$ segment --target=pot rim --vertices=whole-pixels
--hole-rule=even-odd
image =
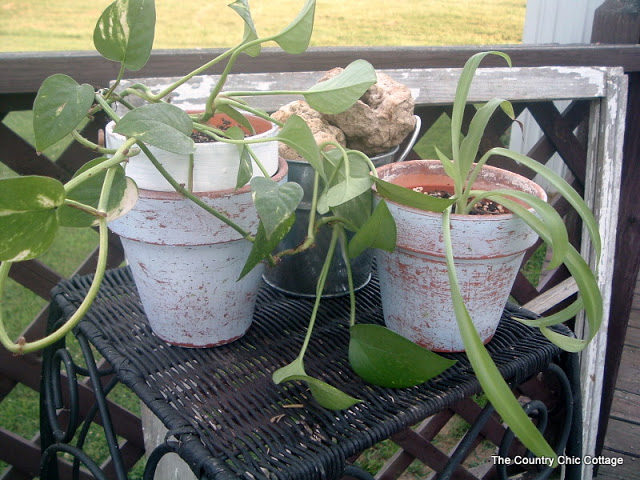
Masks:
[[[444,173],[444,169],[439,160],[420,159],[406,161],[399,163],[393,163],[379,167],[376,170],[381,178],[380,172],[401,168],[406,169],[419,167],[421,165],[435,165],[439,167],[437,172],[425,172],[425,175],[450,178]],[[532,187],[532,189],[538,197],[546,202],[548,198],[545,190],[534,181],[519,174],[506,169],[484,164],[481,171],[486,171],[506,174],[511,177]],[[384,197],[377,192],[375,183],[372,188],[375,196],[405,209],[422,213],[426,215],[442,216],[442,213],[419,209]],[[512,213],[505,213],[503,214],[481,215],[482,221],[502,221],[510,217],[517,216]],[[475,215],[461,214],[451,213],[451,219],[458,221],[477,221],[479,216]],[[399,173],[394,179],[404,174]],[[391,180],[386,180],[393,184]],[[504,187],[514,189],[513,187]]]
[[[253,139],[259,139],[274,136],[274,133],[278,131],[279,127],[275,123],[264,119],[255,115],[250,114],[246,114],[245,117],[250,121],[254,119],[270,124],[270,128],[254,135],[247,136]],[[119,140],[125,140],[124,136],[113,131],[113,129],[116,121],[112,120],[106,124],[105,129],[108,134]],[[226,144],[225,142],[200,142],[195,145],[207,145]],[[187,110],[186,113],[202,113],[204,110]],[[225,115],[227,114],[219,113],[215,115]]]
[[[239,189],[231,188],[213,191],[199,192],[193,192],[197,197],[214,199],[223,197],[250,193],[251,188],[250,183],[248,183]],[[148,198],[162,200],[181,200],[186,198],[179,193],[174,191],[173,192],[157,191],[153,190],[139,189],[138,196],[144,198]],[[287,161],[282,157],[278,157],[278,169],[276,173],[270,177],[274,181],[278,182],[285,178],[288,173],[288,166]]]

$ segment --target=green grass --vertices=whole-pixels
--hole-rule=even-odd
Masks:
[[[369,1],[319,0],[312,46],[479,45],[520,43],[526,4],[526,0],[407,0],[403,2]],[[94,0],[82,2],[75,0],[9,0],[0,3],[0,52],[26,51],[93,50],[91,38],[94,24],[100,13],[112,0]],[[156,0],[158,23],[154,48],[202,48],[231,46],[239,40],[241,29],[240,19],[225,5],[232,0]],[[30,439],[38,430],[38,395],[26,387],[18,386],[0,404],[0,426]],[[64,275],[70,275],[96,244],[96,235],[91,232],[80,232],[64,229],[43,260]],[[3,300],[4,318],[8,319],[10,335],[16,337],[47,302],[13,282],[9,282],[7,294]],[[251,7],[259,33],[263,35],[275,33],[285,26],[302,4],[303,0],[252,0]],[[433,143],[441,146],[448,135],[448,119],[442,117],[415,148],[423,158],[435,158]],[[361,464],[373,471],[396,450],[391,442],[385,442],[380,446],[366,452],[360,460]],[[31,112],[13,112],[4,119],[5,123],[32,143]],[[91,430],[89,453],[103,459],[107,452],[98,427]],[[123,387],[112,393],[117,402],[138,413],[138,400]],[[43,153],[55,161],[66,145],[55,145]],[[410,478],[423,478],[426,472],[421,465],[411,465]],[[3,163],[0,151],[0,177],[14,174]],[[131,478],[141,478],[141,465],[132,472]],[[452,442],[455,436],[451,433],[437,441]],[[464,425],[460,424],[454,430],[459,434]]]
[[[526,0],[407,0],[400,2],[389,2],[385,0],[354,1],[334,0],[320,0],[317,7],[313,46],[465,45],[521,43]],[[111,0],[94,0],[82,2],[75,0],[7,0],[0,5],[0,51],[73,50],[92,50],[92,34],[96,18]],[[240,39],[242,30],[239,17],[225,5],[231,0],[157,0],[156,48],[201,48],[230,46]],[[290,22],[292,16],[303,4],[303,0],[252,0],[251,9],[260,35],[275,34]]]

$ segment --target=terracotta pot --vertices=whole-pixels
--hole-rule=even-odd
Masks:
[[[250,326],[263,268],[261,264],[241,280],[237,281],[251,249],[251,243],[245,240],[233,229],[177,193],[156,170],[146,156],[140,154],[130,159],[126,166],[126,173],[140,186],[139,198],[133,210],[108,226],[120,237],[144,307],[154,333],[170,344],[193,347],[207,347],[228,343],[242,336]],[[255,232],[259,222],[248,185],[234,191],[239,163],[239,150],[237,146],[219,142],[197,144],[194,159],[194,192],[209,205],[224,213],[245,230]],[[287,163],[278,159],[276,141],[252,146],[262,163],[278,182],[286,181]],[[149,147],[177,182],[186,184],[188,176],[188,157]],[[274,136],[278,133],[275,125],[256,117],[248,117],[257,132],[257,137]],[[121,144],[125,137],[113,133],[113,123],[106,127],[107,146],[113,148]],[[227,116],[215,115],[213,121],[230,121]]]
[[[396,221],[398,232],[397,246],[393,253],[377,252],[383,309],[387,327],[432,351],[451,352],[465,351],[457,326],[449,286],[442,231],[442,214],[407,207],[387,200],[389,208]],[[486,215],[454,215],[450,218],[456,270],[462,294],[480,337],[486,343],[492,338],[526,250],[536,242],[537,234],[514,214]],[[439,161],[416,160],[377,168],[380,178],[405,187],[425,186],[427,190],[447,190],[452,188],[452,182],[444,173]],[[483,168],[473,188],[485,190],[504,188],[523,190],[546,200],[545,191],[532,181],[507,171],[488,166]]]
[[[251,243],[243,239],[235,230],[175,192],[157,192],[140,189],[138,203],[127,215],[110,223],[110,228],[120,236],[146,315],[155,334],[170,344],[192,347],[208,347],[228,343],[242,336],[251,324],[255,302],[264,267],[260,264],[241,280],[237,281],[251,249]],[[206,203],[229,216],[232,220],[248,231],[257,231],[258,217],[253,204],[249,185],[237,190],[231,189],[198,194]],[[283,160],[274,181],[285,182],[287,173],[287,163]]]
[[[235,188],[240,159],[238,146],[221,142],[210,142],[208,143],[198,143],[194,157],[193,192],[207,192]],[[173,192],[173,188],[154,167],[145,155],[142,153],[129,159],[125,167],[127,175],[135,180],[139,188],[147,190]],[[179,155],[150,146],[151,152],[180,184],[187,184],[189,176],[187,155]],[[275,141],[251,145],[252,149],[270,175],[274,175],[278,169],[278,145]],[[258,117],[247,116],[256,132],[252,139],[275,137],[279,130],[276,125]],[[114,123],[110,122],[106,127],[106,147],[116,148],[126,141],[124,137],[113,132]],[[217,114],[208,122],[216,126],[223,121],[234,123],[229,117],[223,114]],[[259,167],[254,162],[253,169],[254,173],[260,175]]]

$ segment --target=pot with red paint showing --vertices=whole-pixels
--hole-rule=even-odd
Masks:
[[[377,256],[384,317],[388,327],[415,342],[433,351],[448,352],[464,351],[463,342],[458,330],[450,292],[442,231],[442,214],[412,208],[386,200],[397,226],[397,243],[394,253],[378,251]],[[492,215],[451,215],[451,230],[456,269],[463,298],[481,338],[485,344],[492,338],[526,250],[536,242],[538,236],[526,223],[511,213]],[[377,170],[381,179],[409,188],[422,187],[424,191],[451,191],[452,180],[446,176],[439,161],[418,160],[384,166]],[[546,200],[546,194],[543,189],[530,180],[506,170],[485,166],[474,185],[477,190],[513,189],[525,191]]]
[[[125,173],[142,186],[136,205],[128,214],[110,223],[109,228],[120,236],[144,309],[154,333],[168,343],[189,347],[209,347],[229,343],[241,337],[250,326],[264,265],[260,264],[238,281],[252,245],[234,229],[173,190],[143,154],[131,158]],[[188,158],[157,149],[154,153],[179,182],[186,182],[189,177],[193,178],[192,191],[205,203],[227,216],[246,231],[255,233],[259,222],[249,185],[235,190],[236,176],[240,162],[238,146],[219,142],[197,143],[192,175],[188,173]],[[287,162],[278,159],[277,142],[257,144],[255,152],[270,173],[277,172],[271,178],[280,183],[287,181]],[[251,116],[257,135],[276,136],[277,128],[271,123]],[[112,149],[125,139],[107,126],[107,145]]]

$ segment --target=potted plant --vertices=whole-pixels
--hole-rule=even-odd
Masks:
[[[121,64],[120,74],[109,88],[95,90],[64,75],[54,75],[45,80],[34,103],[34,128],[39,151],[69,135],[100,155],[83,166],[66,185],[54,179],[34,176],[0,179],[0,295],[4,288],[12,263],[34,258],[46,251],[61,225],[83,228],[97,227],[100,234],[99,256],[93,283],[77,312],[64,325],[47,337],[28,343],[23,337],[14,343],[4,331],[0,315],[0,340],[5,348],[17,354],[38,350],[63,338],[85,314],[98,293],[106,266],[108,223],[135,213],[149,197],[159,197],[173,205],[164,218],[171,219],[187,200],[251,245],[238,277],[245,277],[257,266],[306,249],[313,244],[315,232],[324,225],[331,226],[331,238],[318,282],[308,332],[297,359],[273,373],[274,382],[305,381],[320,404],[332,409],[347,408],[360,401],[305,373],[304,360],[332,257],[338,245],[352,258],[369,248],[394,250],[397,228],[386,201],[380,198],[376,205],[357,200],[371,194],[372,185],[396,202],[408,191],[378,179],[375,167],[366,154],[339,146],[327,152],[320,151],[306,123],[295,115],[280,125],[275,137],[252,139],[253,129],[244,113],[268,119],[268,115],[248,105],[243,98],[251,93],[223,91],[229,71],[240,54],[259,55],[262,43],[273,41],[290,54],[300,53],[307,48],[313,25],[315,0],[307,0],[298,16],[278,35],[258,37],[246,0],[237,0],[230,5],[244,20],[244,36],[239,44],[156,94],[140,83],[119,90],[124,71],[141,69],[150,55],[155,21],[154,2],[146,0],[116,0],[102,13],[94,33],[94,43],[102,55]],[[401,387],[424,382],[452,363],[385,328],[372,325],[355,325],[355,313],[352,307],[350,356],[354,368],[364,379],[383,386]],[[232,190],[244,196],[248,183],[256,217],[245,226],[234,219],[233,213],[208,199],[232,198],[232,192],[199,192],[196,186],[194,130],[238,149],[238,171]],[[554,455],[528,419],[475,340],[455,279],[455,270],[450,268],[453,301],[468,353],[489,398],[525,444],[538,455]],[[251,147],[271,141],[285,142],[299,152],[315,170],[307,239],[295,249],[271,254],[294,222],[296,209],[302,197],[302,187],[283,178],[275,179]],[[376,80],[372,65],[356,60],[339,75],[302,92],[271,92],[267,94],[298,93],[315,109],[332,114],[348,109]],[[583,267],[570,247],[564,249],[559,235],[523,208],[508,204],[509,208],[526,219],[542,238],[554,244],[554,264],[563,261],[572,269],[582,290],[594,295],[583,300],[595,334],[598,326],[598,290],[591,288],[590,270]],[[226,66],[201,113],[188,113],[170,104],[166,98],[175,88],[217,63],[227,61]],[[139,194],[135,181],[126,175],[124,164],[142,159],[142,153],[175,191]],[[78,125],[101,110],[114,121],[113,132],[123,137],[110,148],[95,144],[80,136]],[[187,174],[184,180],[164,167],[150,147],[182,155]],[[473,135],[468,135],[459,150],[469,152],[478,141],[487,115],[504,102],[491,102],[483,108]],[[218,113],[224,113],[239,126],[223,130],[208,123]],[[457,154],[452,162],[444,162],[446,172],[455,179],[472,167],[458,164]],[[456,100],[454,124],[460,126],[460,105],[466,98],[464,91]],[[352,275],[347,261],[347,274],[352,302],[355,308]],[[579,341],[553,338],[574,349],[582,345]],[[116,102],[129,110],[122,116],[113,109]],[[467,68],[460,84],[463,88],[470,80]],[[546,325],[561,318],[555,315],[540,326],[547,331]],[[253,177],[254,162],[261,173]],[[445,245],[451,244],[445,227]],[[177,233],[191,232],[179,226]],[[460,200],[458,190],[452,199]]]
[[[462,134],[462,120],[469,90],[477,67],[485,56],[491,54],[502,56],[510,64],[510,57],[500,52],[483,52],[470,57],[462,71],[456,91],[451,123],[452,159],[436,149],[439,160],[432,161],[422,160],[380,167],[375,182],[378,200],[385,198],[395,220],[398,231],[396,250],[392,253],[381,251],[378,257],[385,324],[395,331],[435,351],[465,351],[489,401],[521,440],[538,456],[556,457],[526,417],[483,346],[492,337],[521,263],[525,249],[533,245],[538,235],[553,251],[549,269],[565,265],[577,283],[579,296],[572,305],[539,321],[520,320],[526,324],[539,327],[543,334],[562,349],[573,352],[581,350],[596,335],[602,321],[603,303],[594,272],[568,240],[567,230],[560,215],[546,203],[545,191],[530,180],[502,169],[486,166],[491,156],[500,155],[527,166],[556,189],[579,214],[597,255],[600,251],[600,237],[595,219],[582,198],[565,180],[551,170],[526,156],[503,148],[492,148],[478,158],[479,144],[489,120],[499,107],[513,119],[513,108],[508,101],[496,98],[479,107],[470,123],[466,136]],[[548,328],[572,318],[584,308],[589,326],[587,339],[576,339],[561,335]]]
[[[307,0],[296,18],[278,34],[259,38],[246,0],[237,0],[229,5],[244,21],[244,34],[239,44],[156,93],[141,83],[120,88],[125,71],[141,69],[150,56],[155,26],[155,2],[147,0],[116,0],[101,14],[94,31],[94,45],[103,56],[120,64],[120,73],[108,88],[96,89],[59,73],[44,80],[34,103],[34,127],[37,150],[43,150],[69,135],[99,156],[79,169],[71,180],[64,184],[49,177],[29,176],[0,179],[0,292],[2,295],[12,263],[36,258],[49,248],[60,226],[99,229],[99,251],[93,284],[78,310],[64,325],[46,337],[29,342],[23,337],[14,342],[6,333],[0,316],[0,340],[5,348],[17,354],[33,352],[62,339],[84,316],[96,298],[106,268],[108,224],[131,236],[123,216],[130,214],[134,220],[154,197],[174,206],[163,213],[163,219],[179,216],[181,208],[198,208],[228,227],[251,246],[239,275],[241,280],[264,262],[273,263],[280,257],[303,251],[313,245],[315,232],[325,224],[332,225],[332,240],[326,256],[329,263],[338,243],[345,241],[346,231],[375,230],[381,218],[394,225],[383,203],[374,211],[370,202],[350,202],[363,193],[369,195],[374,166],[365,154],[338,146],[331,152],[321,152],[304,120],[294,115],[284,123],[273,121],[279,128],[277,135],[258,139],[245,113],[273,122],[266,113],[250,106],[242,97],[254,95],[300,94],[314,109],[331,115],[346,110],[377,80],[373,66],[359,59],[347,66],[341,74],[316,85],[306,91],[237,92],[223,91],[230,71],[240,55],[258,56],[263,43],[274,42],[291,55],[305,51],[309,43],[315,11],[315,0]],[[292,146],[313,167],[317,185],[323,180],[324,189],[313,188],[309,235],[303,244],[293,250],[270,254],[295,222],[295,211],[302,196],[302,187],[292,182],[278,183],[254,150],[254,145],[277,141]],[[191,137],[194,131],[237,149],[234,191],[198,192],[200,178],[196,178],[196,145]],[[170,103],[171,92],[220,61],[227,64],[200,113],[188,113]],[[235,196],[236,190],[245,197],[248,182],[257,218],[245,228],[227,211],[208,200]],[[114,134],[110,146],[93,143],[79,133],[82,123],[102,111],[113,123],[107,131]],[[295,377],[311,383],[320,403],[330,408],[341,408],[356,401],[321,381],[296,372]],[[393,236],[362,235],[357,248],[392,248]],[[225,130],[209,124],[220,112],[239,125]],[[137,184],[124,170],[128,163],[134,164],[132,175],[145,187],[154,189],[140,194]],[[317,291],[322,292],[326,283],[326,275],[319,276]],[[166,159],[160,151],[180,155],[181,159]],[[126,114],[114,109],[114,103],[125,108]],[[257,164],[260,174],[253,177],[253,164]],[[147,172],[150,162],[159,174]],[[313,325],[317,307],[309,320]],[[175,192],[165,192],[167,183]],[[316,213],[334,213],[320,218]],[[212,236],[219,227],[209,227]],[[179,226],[171,229],[184,235]],[[196,206],[184,207],[187,200]],[[207,340],[206,345],[221,342]]]

